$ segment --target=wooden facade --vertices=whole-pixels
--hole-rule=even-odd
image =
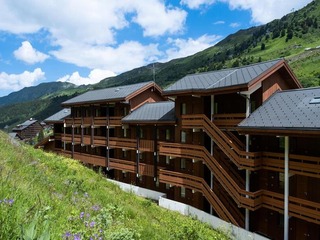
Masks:
[[[12,132],[17,133],[21,139],[26,141],[29,140],[30,140],[35,137],[38,136],[39,132],[43,130],[43,128],[41,124],[36,120],[30,119],[12,129]]]
[[[233,224],[274,239],[284,239],[284,192],[283,188],[284,152],[282,140],[274,135],[237,132],[237,124],[247,117],[248,102],[253,112],[276,91],[300,87],[286,65],[272,69],[259,81],[249,84],[247,88],[231,88],[217,91],[192,94],[186,91],[182,93],[166,93],[162,95],[174,99],[176,122],[159,124],[149,122],[124,124],[121,119],[147,101],[165,100],[160,92],[145,90],[137,93],[129,102],[116,101],[112,102],[83,104],[71,106],[71,116],[65,119],[63,124],[55,124],[55,149],[62,154],[79,160],[84,163],[103,167],[109,177],[119,181],[166,193],[169,198],[199,208]],[[301,135],[291,136],[290,147],[290,162],[289,233],[290,239],[320,239],[320,195],[318,189],[320,185],[320,142],[318,138]],[[246,138],[245,134],[250,134],[250,141],[246,143]]]

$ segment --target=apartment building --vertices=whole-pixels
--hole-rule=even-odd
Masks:
[[[91,165],[103,167],[109,178],[166,193],[168,198],[188,204],[215,215],[228,222],[274,239],[320,239],[320,195],[318,189],[320,172],[319,123],[320,107],[320,89],[301,89],[301,85],[285,61],[279,59],[237,68],[187,75],[164,90],[152,82],[143,83],[99,90],[91,91],[64,102],[63,106],[71,109],[70,116],[60,119],[55,132],[57,139],[54,150],[60,153]]]

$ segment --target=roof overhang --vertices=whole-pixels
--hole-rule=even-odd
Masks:
[[[247,135],[245,134],[254,135],[263,135],[284,136],[290,136],[309,137],[319,137],[320,133],[320,129],[318,128],[298,128],[270,127],[237,127],[236,129],[240,135]]]
[[[175,125],[176,123],[176,121],[161,121],[151,120],[141,121],[134,120],[130,121],[122,121],[122,124],[129,125]]]

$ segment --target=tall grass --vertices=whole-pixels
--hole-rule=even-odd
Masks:
[[[106,181],[103,176],[83,166],[76,161],[52,154],[43,152],[22,144],[13,143],[4,133],[0,132],[0,239],[229,239],[223,232],[213,230],[209,226],[198,221],[161,208],[149,200],[137,197],[132,194],[123,192],[116,186]]]

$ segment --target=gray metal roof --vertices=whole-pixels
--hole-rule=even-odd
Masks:
[[[74,104],[87,102],[104,101],[110,101],[114,100],[123,99],[125,98],[136,91],[153,82],[148,81],[150,82],[145,82],[136,84],[121,86],[109,88],[90,91],[63,102],[62,105],[70,105]]]
[[[70,116],[71,112],[71,109],[69,108],[65,108],[60,111],[49,117],[44,120],[46,122],[56,122],[63,121],[66,117]]]
[[[250,82],[283,60],[281,58],[276,60],[268,61],[241,67],[201,73],[188,75],[179,80],[164,90],[164,95],[171,92],[188,91],[203,91],[234,86],[239,85],[246,84]]]
[[[22,130],[30,126],[36,122],[39,122],[36,120],[31,119],[26,121],[25,122],[18,125],[14,128],[11,130],[16,131]]]
[[[147,122],[170,122],[175,121],[175,115],[174,102],[169,101],[165,101],[163,102],[147,103],[143,105],[122,119],[123,124],[124,123]]]
[[[251,128],[267,129],[306,130],[320,129],[320,88],[308,88],[306,89],[300,89],[277,92],[272,96],[246,119],[244,120],[238,125],[240,129]],[[314,101],[319,103],[311,103]]]

